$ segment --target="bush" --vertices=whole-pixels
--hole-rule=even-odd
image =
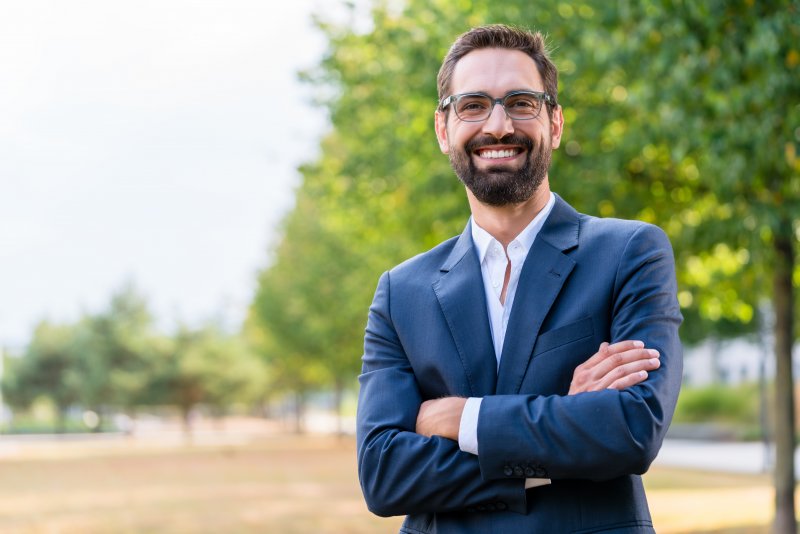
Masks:
[[[743,384],[735,386],[714,385],[701,388],[685,388],[681,391],[674,418],[675,423],[717,423],[736,426],[750,427],[759,425],[760,398],[758,384]]]

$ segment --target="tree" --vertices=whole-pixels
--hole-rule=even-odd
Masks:
[[[593,59],[607,74],[603,77],[581,76],[581,83],[604,84],[608,95],[604,103],[617,110],[600,137],[600,147],[592,146],[590,129],[576,131],[577,147],[589,149],[585,157],[572,158],[575,165],[587,165],[604,156],[623,171],[617,180],[609,179],[615,199],[627,198],[634,212],[617,211],[657,222],[669,232],[676,249],[682,290],[679,297],[690,318],[702,317],[705,334],[719,330],[720,320],[756,326],[755,312],[761,299],[771,299],[774,308],[776,373],[775,438],[776,532],[795,532],[794,487],[795,414],[792,360],[796,298],[792,291],[800,272],[797,261],[798,219],[800,212],[800,160],[797,156],[800,118],[800,7],[793,2],[670,2],[622,2],[605,16],[604,25],[584,37],[601,44],[593,49]],[[594,111],[584,92],[575,108]],[[704,334],[688,325],[695,336]]]
[[[112,406],[132,411],[137,405],[145,403],[148,380],[153,372],[155,352],[154,342],[155,336],[154,323],[145,299],[132,285],[127,285],[112,295],[107,311],[86,316],[78,323],[75,343],[78,356],[76,368],[81,378],[81,402],[85,407],[93,409],[101,418]]]
[[[353,347],[341,346],[354,338],[348,334],[354,310],[352,292],[347,293],[348,281],[354,279],[349,269],[355,268],[347,250],[337,236],[324,231],[313,213],[308,211],[312,206],[303,192],[299,192],[297,202],[297,207],[286,222],[286,238],[278,248],[275,263],[261,274],[258,290],[251,306],[248,328],[251,340],[270,368],[271,391],[291,391],[295,398],[295,425],[297,431],[302,431],[306,394],[313,389],[321,389],[333,383],[338,398],[345,380],[352,378],[352,366],[345,360]]]
[[[147,404],[165,404],[176,406],[180,411],[185,435],[190,438],[192,429],[192,410],[201,404],[221,413],[234,403],[252,403],[259,398],[264,385],[264,365],[254,357],[240,336],[226,335],[212,324],[198,329],[182,327],[172,339],[162,339],[159,344],[158,363],[153,374],[149,378],[147,389]]]
[[[56,431],[60,433],[65,431],[67,410],[78,402],[80,396],[79,383],[75,370],[76,354],[74,341],[75,329],[69,325],[58,325],[42,320],[36,327],[31,340],[22,358],[16,360],[4,377],[3,396],[11,405],[20,408],[28,408],[35,399],[43,397],[50,399],[57,411]]]

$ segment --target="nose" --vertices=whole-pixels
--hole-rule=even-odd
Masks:
[[[514,128],[512,119],[507,114],[503,106],[498,103],[495,103],[489,116],[484,123],[482,130],[484,134],[490,135],[499,140],[509,134],[513,133]]]

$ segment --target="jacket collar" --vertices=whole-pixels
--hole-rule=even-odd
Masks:
[[[473,397],[496,393],[517,393],[524,377],[540,327],[574,266],[574,261],[563,253],[578,245],[579,225],[579,214],[557,194],[555,204],[536,239],[524,264],[508,325],[500,366],[498,371],[491,335],[480,266],[472,241],[469,222],[441,267],[441,277],[432,285],[459,353]]]

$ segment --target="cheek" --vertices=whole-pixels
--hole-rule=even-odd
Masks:
[[[461,123],[452,127],[448,131],[450,146],[454,149],[459,149],[463,150],[469,141],[481,134],[480,128],[474,127],[472,123]]]
[[[440,146],[443,152],[447,154],[451,153],[453,150],[457,150],[459,146],[463,146],[459,130],[456,125],[448,124],[445,128],[442,135],[440,137]]]

